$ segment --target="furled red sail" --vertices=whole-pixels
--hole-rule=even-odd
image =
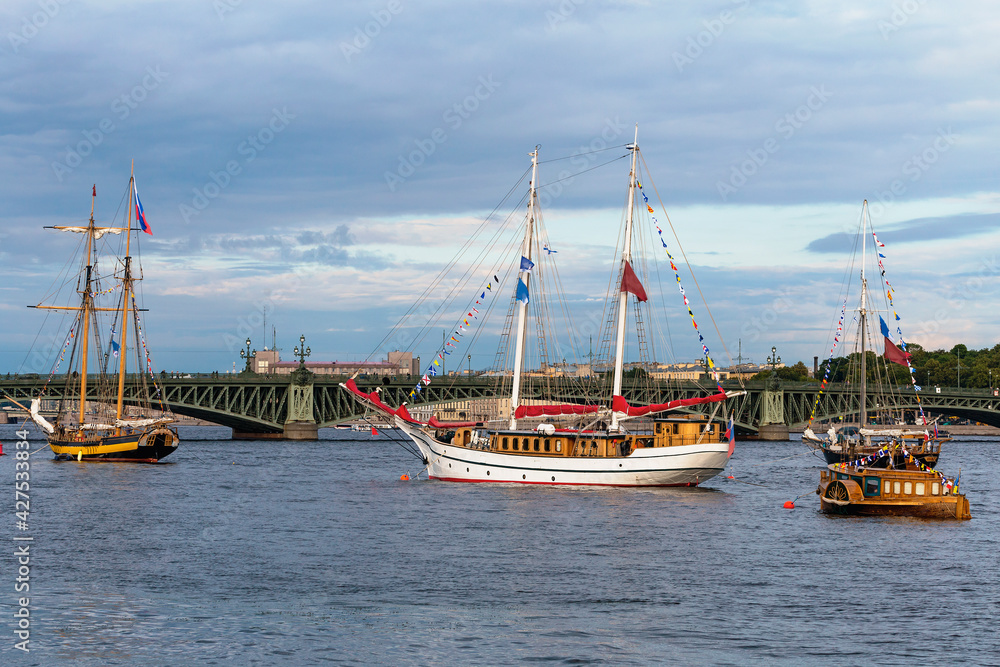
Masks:
[[[612,407],[613,411],[619,413],[624,413],[629,416],[642,416],[648,414],[662,412],[682,407],[718,402],[727,399],[727,394],[721,391],[711,396],[676,400],[663,404],[654,404],[646,406],[638,406],[634,407],[630,406],[622,396],[617,395],[613,396]]]
[[[404,404],[395,409],[391,408],[382,401],[377,391],[369,393],[364,392],[359,389],[352,378],[341,385],[358,398],[390,416],[396,416],[405,421],[412,424],[437,428],[450,428],[475,426],[478,422],[440,422],[433,415],[428,422],[421,422],[413,418]]]
[[[555,405],[532,405],[528,406],[524,405],[518,406],[515,411],[514,418],[519,419],[526,417],[547,417],[567,415],[577,415],[595,413],[601,409],[601,406],[597,405],[553,404]]]

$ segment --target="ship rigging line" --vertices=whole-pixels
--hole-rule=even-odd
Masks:
[[[582,174],[602,167],[622,159],[629,156],[627,153],[605,162],[567,176],[536,187],[536,189],[540,189],[548,187],[559,182],[572,179]]]
[[[625,144],[621,145],[617,145],[611,146],[601,149],[575,153],[571,155],[562,157],[539,161],[538,164],[545,164],[574,158],[608,151],[626,147],[629,144]]]
[[[474,241],[496,213],[500,209],[531,171],[530,166],[509,190],[495,207],[483,220],[476,231],[464,244],[455,258],[441,270],[434,280],[429,283],[420,295],[374,348],[365,361],[369,361],[400,328],[434,290],[470,248]]]
[[[685,251],[681,243],[660,195],[654,181],[650,180],[652,186],[668,224],[674,237],[695,285],[716,332],[729,360],[730,365],[732,365],[732,358],[728,348],[706,299],[705,298]],[[651,173],[640,150],[639,155],[647,175]],[[745,386],[741,375],[739,381],[741,387]]]

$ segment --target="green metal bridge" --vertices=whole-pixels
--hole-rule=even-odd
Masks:
[[[307,374],[287,376],[245,374],[216,376],[206,374],[156,378],[165,404],[172,412],[230,427],[236,437],[262,438],[315,439],[317,429],[364,417],[365,408],[338,384],[346,378]],[[804,383],[782,383],[776,390],[758,382],[747,385],[747,394],[728,400],[715,419],[722,421],[732,412],[740,433],[757,433],[762,424],[774,423],[793,428],[805,426],[815,405],[817,421],[857,415],[861,403],[856,387],[833,384],[820,393],[818,382]],[[358,387],[369,392],[380,386],[384,402],[394,407],[406,401],[411,411],[420,406],[496,398],[496,377],[452,377],[440,378],[411,399],[409,395],[414,381],[410,378],[358,378]],[[943,388],[920,391],[920,400],[925,413],[952,415],[1000,427],[1000,398],[990,390]],[[526,399],[545,398],[546,402],[586,403],[579,379],[526,377],[521,395]],[[694,383],[650,385],[645,382],[624,382],[623,394],[631,403],[654,402],[705,395],[705,388]],[[39,391],[46,378],[30,377],[0,379],[0,392],[26,405]],[[919,407],[913,390],[902,390],[896,408],[915,410]],[[57,377],[47,385],[46,399],[60,399],[64,383]],[[713,405],[687,408],[686,412],[711,412]],[[875,404],[877,397],[869,396],[868,411],[888,407]],[[126,403],[135,404],[137,396],[126,394]],[[738,384],[725,384],[726,390],[739,390]]]

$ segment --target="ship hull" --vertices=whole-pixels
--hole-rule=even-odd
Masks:
[[[902,516],[922,518],[967,520],[971,518],[970,507],[967,498],[952,487],[953,481],[944,479],[936,473],[915,469],[890,469],[870,467],[859,468],[840,464],[828,466],[827,470],[821,473],[820,483],[816,491],[820,498],[821,511],[830,514],[858,516]]]
[[[450,445],[438,441],[422,430],[397,418],[396,425],[414,441],[426,461],[428,477],[443,481],[477,483],[634,487],[695,486],[721,473],[729,458],[729,443],[712,443],[643,449],[623,457],[575,457],[518,455]]]
[[[105,436],[80,440],[69,437],[50,437],[49,444],[57,460],[68,460],[110,462],[132,462],[155,463],[175,452],[180,441],[175,430],[164,428],[159,428],[154,430],[118,436]]]

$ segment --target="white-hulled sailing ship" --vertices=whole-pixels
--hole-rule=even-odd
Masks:
[[[553,252],[547,243],[540,244],[536,232],[540,221],[537,192],[538,149],[533,152],[524,235],[513,264],[517,283],[502,339],[513,340],[512,369],[491,374],[511,381],[508,395],[495,403],[507,412],[489,421],[441,422],[432,415],[425,423],[412,417],[404,404],[394,409],[384,403],[378,392],[361,392],[353,378],[342,385],[365,405],[391,417],[398,428],[415,443],[430,478],[460,482],[520,483],[554,485],[654,486],[694,486],[722,472],[734,450],[734,432],[732,418],[725,433],[721,426],[725,413],[715,420],[723,401],[729,396],[718,383],[706,395],[632,407],[622,395],[625,341],[629,307],[635,307],[636,318],[648,296],[633,266],[634,211],[654,211],[647,203],[639,210],[638,147],[635,142],[625,147],[632,154],[627,202],[615,268],[617,272],[606,309],[607,352],[614,365],[599,376],[612,378],[611,387],[596,387],[605,380],[590,382],[593,404],[544,403],[522,397],[528,317],[529,294],[542,280],[534,263]],[[421,379],[424,386],[435,376],[435,367],[486,305],[477,298],[449,341]],[[713,415],[667,413],[701,404],[715,404]],[[494,274],[494,281],[485,283],[487,291],[500,280]],[[714,368],[702,342],[708,369]],[[691,314],[686,295],[683,302]]]
[[[136,302],[134,285],[141,277],[141,265],[137,276],[133,266],[132,233],[150,232],[132,175],[129,182],[127,197],[128,205],[122,226],[97,226],[94,216],[95,185],[92,194],[91,214],[86,225],[52,227],[60,231],[81,235],[79,272],[68,277],[79,300],[73,305],[38,304],[32,308],[69,313],[69,325],[62,351],[38,397],[32,400],[29,412],[32,419],[47,435],[49,444],[57,459],[73,459],[81,461],[111,461],[156,462],[174,452],[179,441],[173,418],[161,402],[142,328],[141,310]],[[40,407],[47,388],[67,359],[64,388],[52,423],[41,414]],[[129,373],[130,349],[136,359]]]

